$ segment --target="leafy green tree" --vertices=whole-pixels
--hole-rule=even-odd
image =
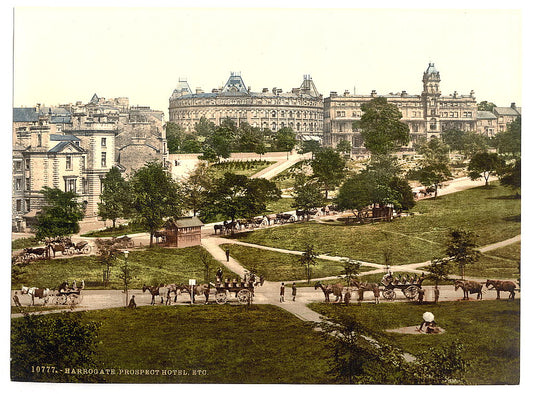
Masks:
[[[511,155],[515,157],[519,157],[521,153],[521,115],[507,125],[506,131],[498,133],[495,138],[498,151],[501,154],[507,154]]]
[[[327,200],[328,196],[328,192],[338,186],[345,176],[346,159],[337,152],[331,148],[322,148],[316,152],[314,158],[310,164],[313,171],[313,175],[322,186],[325,192],[325,199]]]
[[[180,216],[182,205],[182,195],[178,185],[172,178],[171,175],[160,162],[150,162],[135,172],[131,178],[130,183],[132,198],[132,216],[135,222],[144,227],[150,234],[150,246],[152,246],[154,233],[162,227],[166,218]]]
[[[181,153],[201,153],[202,151],[202,144],[199,140],[197,136],[194,134],[186,134],[184,137],[181,147]]]
[[[83,203],[78,203],[76,193],[72,192],[64,192],[57,188],[44,187],[41,191],[44,197],[44,204],[40,213],[37,214],[37,225],[36,238],[41,240],[47,237],[66,236],[78,233],[80,229],[79,222],[84,218],[84,207]]]
[[[173,122],[167,122],[165,125],[166,136],[168,151],[172,154],[179,153],[182,147],[183,142],[185,134],[182,127],[177,124]]]
[[[500,181],[501,185],[509,187],[513,189],[517,190],[521,188],[521,159],[517,159],[513,164],[505,166],[501,171],[499,175],[500,175]]]
[[[427,271],[430,273],[426,276],[427,279],[435,281],[435,289],[438,289],[438,284],[448,279],[451,272],[451,267],[449,263],[449,260],[445,259],[433,259],[430,266],[427,267]]]
[[[215,155],[217,162],[222,158],[229,158],[231,154],[231,149],[235,139],[237,128],[234,122],[231,119],[227,118],[222,121],[220,126],[216,127],[211,134],[206,137],[203,152],[205,157],[210,158]]]
[[[342,260],[343,268],[341,272],[341,277],[343,277],[346,281],[347,286],[351,286],[352,280],[353,279],[357,278],[360,273],[361,267],[361,262],[353,260],[347,258]]]
[[[466,132],[463,138],[463,146],[461,150],[464,155],[468,158],[473,157],[477,153],[488,151],[487,150],[489,146],[489,141],[488,137],[473,131],[469,131],[471,132]]]
[[[494,103],[486,101],[481,101],[477,106],[478,111],[487,111],[492,112],[493,110],[496,106]]]
[[[409,127],[401,121],[402,116],[401,112],[395,104],[389,104],[385,97],[378,97],[360,106],[364,113],[359,121],[354,122],[353,129],[360,129],[365,147],[373,154],[388,154],[396,150],[401,146],[409,143]]]
[[[96,238],[95,242],[97,249],[97,260],[103,267],[103,283],[106,287],[109,283],[111,271],[111,267],[116,263],[118,256],[122,254],[118,244],[108,242],[107,240]]]
[[[207,164],[200,162],[190,173],[186,180],[183,182],[182,187],[184,202],[184,208],[193,211],[193,216],[196,216],[201,209],[205,206],[207,199],[207,192],[211,189],[214,179],[213,175]]]
[[[96,352],[98,333],[101,323],[92,321],[84,322],[81,314],[65,312],[51,316],[46,316],[25,314],[22,318],[12,320],[11,333],[11,380],[18,381],[91,382],[97,379],[92,375],[68,374],[64,371],[73,368],[94,368],[99,366],[96,360]],[[44,369],[37,374],[33,369],[39,367]]]
[[[505,162],[495,153],[481,152],[475,154],[471,159],[468,166],[469,177],[473,180],[483,177],[485,181],[485,186],[488,186],[490,176],[497,174],[500,169],[505,166]]]
[[[318,255],[315,251],[313,244],[306,244],[304,248],[304,252],[302,254],[299,259],[299,263],[304,267],[307,280],[309,284],[312,276],[312,267],[317,265],[318,263],[316,259]]]
[[[314,159],[316,152],[317,152],[321,149],[321,145],[319,141],[315,140],[304,140],[299,142],[299,146],[298,151],[299,154],[304,154],[310,152],[312,153],[312,159]]]
[[[101,202],[98,205],[98,216],[104,220],[112,220],[112,227],[115,228],[117,218],[126,218],[129,214],[131,203],[128,183],[122,176],[120,170],[116,167],[112,167],[102,180],[102,185],[103,189],[100,198]]]
[[[324,205],[324,198],[317,183],[316,179],[308,177],[303,174],[297,174],[295,177],[294,190],[293,188],[294,203],[292,206],[297,209],[302,210],[307,212],[307,220],[309,220],[309,211],[313,209]]]
[[[296,145],[297,141],[296,134],[291,128],[285,127],[277,131],[273,136],[275,149],[279,151],[288,152],[292,151]]]
[[[341,139],[343,140],[339,141],[336,147],[336,151],[342,154],[346,155],[350,155],[352,149],[352,145],[350,141],[345,139]]]
[[[416,151],[423,156],[421,163],[421,168],[415,171],[415,177],[425,186],[431,186],[434,190],[435,194],[433,198],[437,198],[438,186],[443,182],[451,177],[450,162],[448,154],[448,146],[438,138],[433,138],[425,143],[418,146]]]
[[[442,140],[445,144],[449,146],[452,151],[463,151],[465,134],[465,131],[458,129],[450,129],[442,131],[441,136]]]
[[[195,124],[194,128],[197,135],[203,137],[207,138],[211,136],[215,130],[216,126],[213,122],[208,120],[203,116],[199,119],[199,120],[197,124]]]
[[[200,213],[202,217],[208,220],[214,218],[219,215],[229,218],[233,223],[238,218],[248,218],[260,214],[266,210],[267,203],[281,198],[281,191],[276,187],[275,183],[262,178],[251,179],[243,175],[238,175],[227,172],[224,176],[214,181],[211,189],[207,194],[206,208]]]
[[[360,219],[361,210],[373,203],[373,191],[375,187],[373,178],[369,176],[368,172],[364,172],[352,176],[345,181],[340,188],[334,201],[341,211],[348,210],[352,211],[352,213]]]
[[[464,279],[464,273],[466,265],[474,263],[479,260],[480,253],[477,249],[477,243],[475,242],[476,234],[470,231],[462,229],[452,229],[449,233],[448,239],[446,243],[446,255],[457,264],[461,272],[462,279]]]
[[[264,145],[264,136],[260,128],[252,126],[245,122],[239,126],[236,133],[237,133],[235,140],[236,150],[243,152],[255,152],[260,146]]]

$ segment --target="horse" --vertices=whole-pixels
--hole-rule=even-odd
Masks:
[[[267,221],[269,227],[272,224],[276,224],[277,222],[277,215],[275,214],[268,214],[270,215],[266,215],[265,217]]]
[[[32,260],[38,257],[43,259],[47,257],[47,248],[45,247],[39,247],[35,248],[29,247],[30,248],[25,248],[24,251],[26,254],[30,256],[29,260]]]
[[[277,217],[278,222],[282,223],[293,222],[295,221],[295,219],[294,215],[286,213],[278,213],[280,214],[276,214],[276,219]]]
[[[342,294],[344,286],[340,283],[335,284],[333,285],[329,284],[324,287],[324,285],[320,282],[316,282],[315,287],[314,285],[315,290],[319,288],[323,291],[325,298],[325,302],[328,303],[330,302],[329,295],[331,294],[335,295],[336,298],[335,303],[340,302],[338,301],[342,299]]]
[[[33,287],[29,288],[29,287],[22,286],[21,293],[22,294],[26,294],[30,295],[32,299],[32,304],[30,305],[34,306],[34,301],[35,297],[39,298],[40,299],[44,299],[44,301],[45,305],[48,301],[50,295],[50,290],[47,288],[39,288]]]
[[[364,292],[367,291],[372,291],[376,296],[376,289],[377,291],[377,296],[379,299],[379,285],[376,283],[360,282],[356,279],[352,279],[350,282],[350,286],[356,287],[359,291],[359,301],[362,301],[364,297]]]
[[[144,283],[143,285],[143,289],[142,287],[143,293],[148,290],[152,296],[151,302],[151,306],[155,304],[155,296],[161,295],[160,294],[160,287],[162,287],[162,285],[158,286],[146,286]],[[163,298],[161,298],[161,303],[163,303]]]
[[[214,227],[215,236],[217,233],[218,230],[220,234],[223,234],[225,231],[225,226],[220,224],[215,224]]]
[[[208,304],[210,289],[211,284],[200,284],[194,286],[194,296],[204,295],[205,299],[205,304]],[[190,296],[191,294],[191,285],[179,284],[177,287],[182,291],[186,291]]]
[[[463,291],[464,295],[462,300],[469,300],[469,294],[477,293],[477,299],[482,299],[482,292],[483,284],[479,282],[474,281],[470,281],[456,280],[454,283],[455,291],[457,291],[460,287]]]
[[[491,290],[492,289],[488,287],[491,286],[493,287],[491,288],[497,291],[497,298],[495,299],[500,299],[500,293],[501,291],[505,291],[510,293],[508,298],[514,300],[515,296],[515,291],[516,285],[515,283],[511,281],[507,281],[495,280],[487,279],[486,281],[486,285],[487,289]]]

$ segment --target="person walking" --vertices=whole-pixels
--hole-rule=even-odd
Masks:
[[[376,287],[373,287],[373,291],[375,304],[379,304],[380,290],[378,286],[374,286]]]
[[[285,287],[284,283],[281,283],[280,292],[280,302],[284,302],[284,299]]]
[[[296,283],[294,282],[293,281],[292,290],[292,298],[293,296],[292,301],[294,302],[296,297],[297,291]]]
[[[425,290],[421,288],[418,291],[418,303],[423,303],[425,292]]]
[[[351,297],[351,291],[349,290],[347,290],[344,296],[344,301],[345,305],[349,305]]]
[[[230,255],[230,251],[228,246],[225,250],[226,260],[228,263],[229,261]]]
[[[219,267],[216,273],[216,278],[217,282],[222,282],[223,272],[221,268]]]
[[[128,308],[133,309],[137,307],[135,300],[135,295],[132,295],[132,296],[129,302]]]
[[[434,291],[435,297],[435,303],[438,303],[439,298],[440,294],[440,291],[438,287],[436,287]]]

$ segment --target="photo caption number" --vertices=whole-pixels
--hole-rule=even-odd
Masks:
[[[31,368],[31,372],[34,373],[57,373],[57,370],[55,366],[36,366],[32,365]]]

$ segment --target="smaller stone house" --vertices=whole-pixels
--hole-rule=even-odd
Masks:
[[[182,217],[184,218],[173,219],[169,219],[166,223],[164,227],[160,232],[162,236],[162,242],[158,245],[166,247],[175,247],[182,248],[192,246],[196,246],[201,244],[201,229],[204,224],[196,217]]]

